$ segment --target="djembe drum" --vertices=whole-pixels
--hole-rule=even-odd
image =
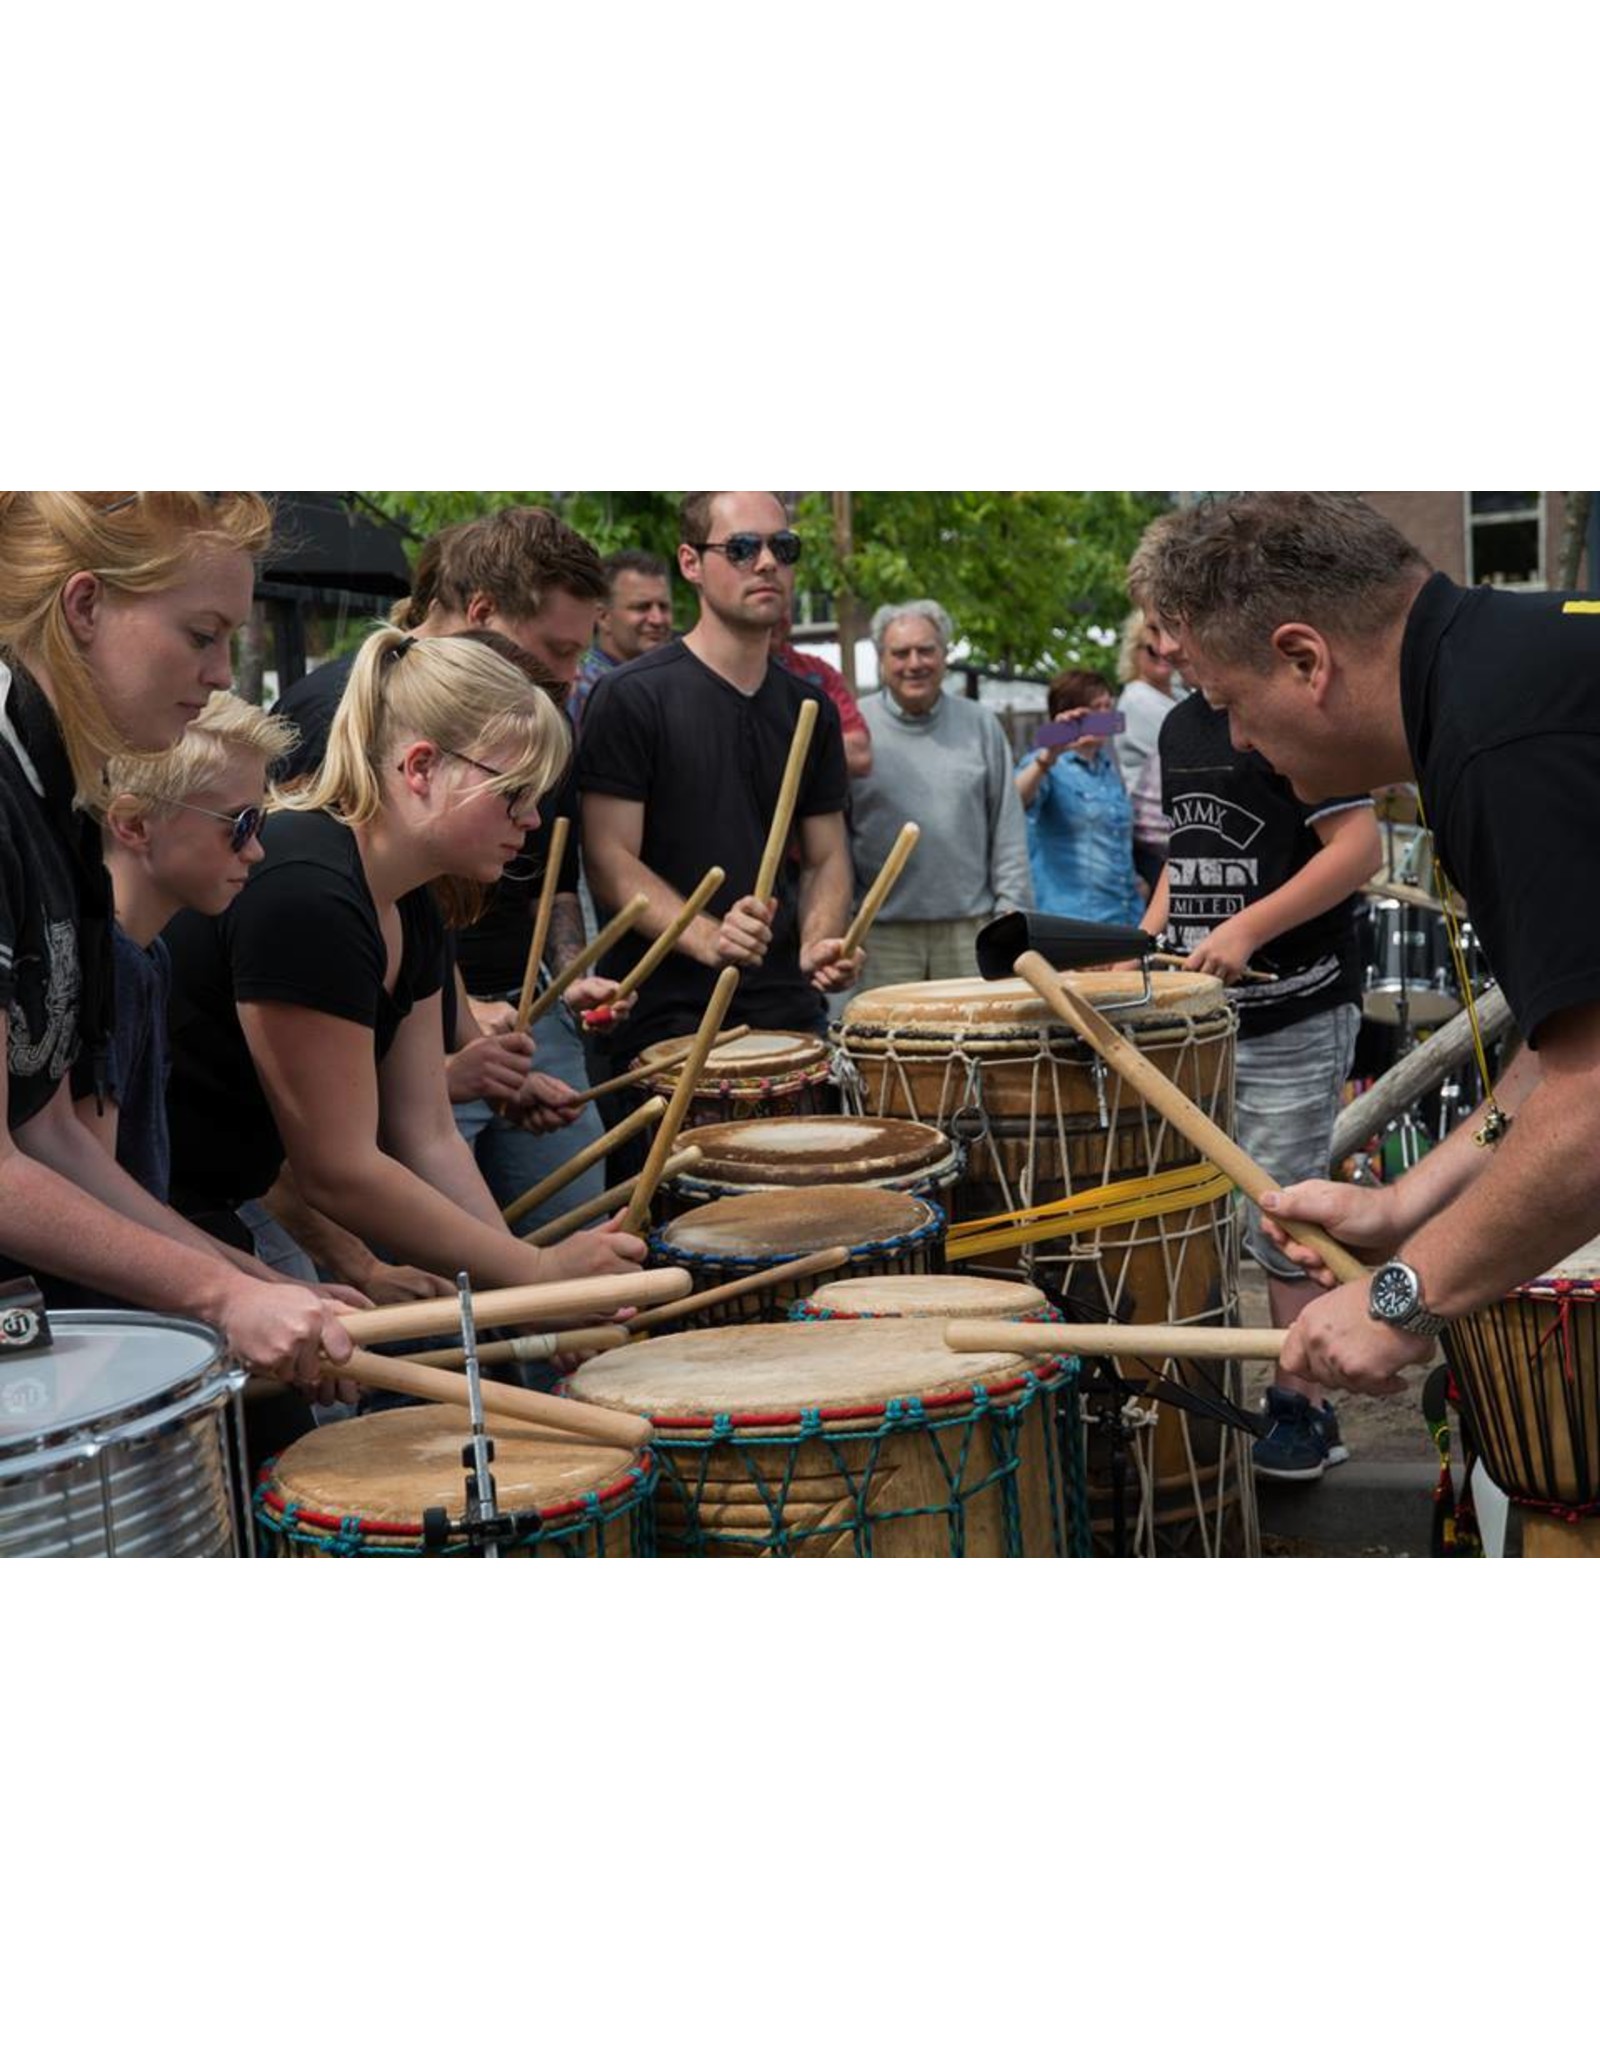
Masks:
[[[872,1187],[826,1190],[792,1189],[727,1197],[687,1210],[649,1238],[653,1261],[688,1268],[697,1294],[836,1245],[849,1247],[847,1270],[851,1275],[930,1272],[940,1269],[946,1217],[938,1204],[902,1193]],[[683,1324],[762,1322],[782,1314],[807,1282],[790,1283],[775,1271],[769,1284],[750,1289],[733,1300],[682,1316]],[[690,1309],[692,1296],[674,1309]]]
[[[642,1342],[586,1362],[572,1378],[572,1392],[586,1400],[652,1417],[662,1477],[654,1509],[661,1553],[709,1556],[1055,1556],[1063,1550],[1065,1502],[1053,1406],[1065,1372],[1060,1360],[1022,1360],[1004,1350],[1004,1326],[997,1324],[995,1352],[957,1356],[944,1347],[937,1323],[866,1319],[699,1330]]]
[[[1450,1322],[1440,1341],[1455,1378],[1461,1406],[1489,1477],[1522,1512],[1523,1555],[1600,1555],[1600,1239],[1565,1258],[1551,1273],[1513,1291],[1509,1297]]]
[[[1209,1171],[1189,1193],[1146,1189],[1154,1177],[1201,1164],[1194,1148],[1021,980],[974,979],[881,987],[853,999],[833,1032],[847,1106],[861,1113],[915,1117],[949,1130],[967,1145],[967,1167],[952,1204],[958,1221],[1004,1216],[1072,1195],[1126,1185],[1130,1196],[1118,1221],[1073,1227],[1013,1252],[989,1247],[970,1255],[1013,1259],[1023,1274],[1059,1290],[1084,1321],[1223,1324],[1237,1319],[1237,1236],[1231,1188]],[[1220,1424],[1159,1401],[1137,1410],[1132,1454],[1140,1483],[1133,1546],[1146,1554],[1249,1554],[1257,1545],[1252,1471],[1245,1442]],[[1177,971],[1143,975],[1086,972],[1064,978],[1109,1017],[1147,1059],[1226,1131],[1232,1126],[1235,1017],[1218,980]],[[1097,1536],[1108,1535],[1104,1448],[1091,1431],[1090,1474]],[[1191,1384],[1209,1385],[1224,1368],[1190,1361],[1169,1370]],[[1215,1390],[1236,1399],[1240,1389],[1236,1368],[1228,1368]]]
[[[824,1115],[839,1107],[828,1048],[822,1040],[807,1033],[757,1029],[708,1053],[686,1121],[690,1127],[736,1120]],[[640,1056],[639,1064],[690,1052],[693,1035],[653,1043]],[[650,1093],[670,1097],[680,1069],[668,1068],[650,1076],[639,1085]]]
[[[472,1428],[466,1407],[431,1405],[389,1410],[313,1430],[265,1466],[254,1500],[264,1553],[284,1557],[469,1555],[462,1451]],[[657,1479],[649,1450],[631,1452],[493,1417],[490,1424],[497,1509],[513,1526],[498,1542],[499,1555],[521,1557],[646,1555],[646,1507]],[[429,1515],[443,1513],[450,1527],[435,1541]]]
[[[710,1201],[747,1192],[868,1187],[925,1196],[942,1202],[959,1177],[964,1157],[959,1143],[934,1126],[902,1120],[839,1115],[738,1120],[696,1128],[693,1139],[703,1158],[693,1173],[681,1175],[661,1188],[662,1207],[667,1217]]]

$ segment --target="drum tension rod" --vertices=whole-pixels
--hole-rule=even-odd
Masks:
[[[500,1514],[492,1468],[496,1448],[487,1430],[469,1275],[463,1269],[457,1277],[464,1371],[467,1385],[471,1429],[460,1455],[465,1472],[466,1515],[454,1521],[445,1509],[429,1508],[422,1515],[422,1546],[425,1554],[439,1554],[454,1538],[465,1537],[470,1555],[498,1558],[501,1546],[537,1532],[542,1520],[537,1510]]]

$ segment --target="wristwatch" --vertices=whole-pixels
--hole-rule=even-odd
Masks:
[[[1409,1333],[1431,1338],[1436,1337],[1446,1328],[1448,1319],[1429,1310],[1423,1305],[1421,1282],[1416,1270],[1402,1260],[1391,1260],[1373,1272],[1369,1287],[1368,1313],[1372,1318]]]

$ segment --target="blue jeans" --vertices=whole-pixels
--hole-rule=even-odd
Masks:
[[[604,1133],[597,1106],[586,1104],[575,1122],[548,1133],[527,1133],[492,1113],[484,1103],[457,1105],[457,1125],[473,1148],[478,1167],[498,1205],[503,1208]],[[580,1027],[565,1003],[558,1003],[536,1026],[536,1068],[581,1090],[589,1086]],[[604,1191],[604,1162],[591,1167],[546,1203],[519,1220],[516,1228],[524,1236]],[[518,992],[512,990],[506,999],[515,1003]]]
[[[1344,1083],[1350,1073],[1361,1014],[1356,1004],[1345,1004],[1260,1036],[1238,1040],[1236,1054],[1235,1131],[1236,1142],[1281,1185],[1328,1176],[1332,1133]],[[1268,1274],[1285,1280],[1304,1278],[1303,1271],[1265,1238],[1256,1204],[1246,1202],[1244,1246]]]

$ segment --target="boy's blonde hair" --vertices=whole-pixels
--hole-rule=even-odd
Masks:
[[[297,730],[288,720],[265,711],[230,692],[215,692],[178,742],[163,752],[115,755],[106,762],[104,786],[94,807],[102,817],[113,801],[123,799],[123,808],[141,816],[159,805],[188,802],[230,768],[230,755],[242,752],[258,757],[264,773],[293,748]]]

